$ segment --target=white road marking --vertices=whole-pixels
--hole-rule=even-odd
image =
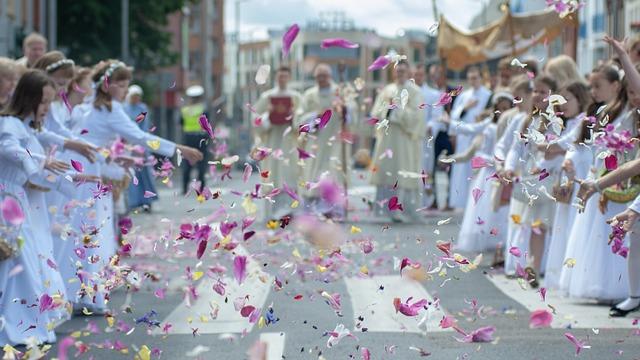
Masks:
[[[282,360],[284,352],[285,344],[285,333],[278,333],[273,332],[269,333],[264,333],[260,334],[260,341],[267,344],[267,353],[266,360]]]
[[[499,290],[526,308],[530,311],[545,309],[552,311],[546,304],[553,306],[556,310],[551,326],[553,328],[565,328],[570,325],[573,328],[635,328],[631,318],[609,318],[608,313],[610,306],[598,305],[593,301],[574,299],[562,297],[557,290],[549,289],[546,294],[546,303],[542,301],[540,294],[534,290],[523,290],[516,280],[508,279],[503,275],[493,275],[488,278]]]
[[[354,320],[356,324],[361,323],[363,328],[367,328],[369,332],[399,332],[424,333],[425,329],[419,328],[418,323],[426,313],[428,317],[426,322],[426,332],[445,331],[439,327],[439,322],[445,314],[442,309],[436,309],[430,305],[429,310],[422,310],[417,317],[408,317],[400,313],[396,313],[393,303],[394,297],[399,297],[404,303],[409,297],[413,297],[412,302],[425,298],[432,301],[433,299],[419,282],[403,278],[398,275],[390,275],[388,276],[376,276],[372,278],[344,278],[349,293],[354,313]],[[364,317],[364,321],[360,322],[359,316]],[[385,290],[378,290],[382,284]]]
[[[253,260],[245,248],[240,245],[233,250],[239,255],[247,256],[247,278],[240,286],[234,278],[225,276],[222,281],[226,283],[226,293],[223,298],[213,290],[214,280],[206,278],[202,280],[196,289],[200,297],[193,302],[190,308],[184,301],[177,307],[170,314],[162,323],[172,323],[171,334],[189,334],[193,332],[192,328],[197,328],[199,334],[240,333],[244,331],[250,332],[255,324],[250,323],[248,318],[244,318],[235,310],[233,302],[236,298],[248,296],[247,305],[251,305],[257,308],[263,308],[269,294],[273,277],[262,271],[259,263]],[[219,307],[217,318],[211,319],[212,306]],[[229,299],[227,303],[223,302],[225,297]],[[157,330],[155,334],[161,334]]]

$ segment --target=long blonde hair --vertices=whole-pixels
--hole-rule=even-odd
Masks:
[[[112,110],[112,98],[110,94],[104,90],[102,85],[107,81],[110,82],[115,82],[125,80],[132,80],[132,69],[117,60],[110,59],[110,60],[105,61],[98,64],[92,77],[92,81],[96,84],[94,106],[95,108],[99,109],[104,106],[110,111]],[[122,66],[116,66],[116,64],[122,64]]]
[[[570,82],[578,81],[585,82],[585,80],[578,71],[576,63],[571,57],[563,54],[550,59],[546,65],[545,70],[554,80],[561,87]]]

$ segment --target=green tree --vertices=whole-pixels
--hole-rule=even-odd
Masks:
[[[103,59],[121,57],[121,0],[59,0],[58,5],[58,42],[59,48],[66,52],[68,56],[83,65],[92,65]],[[151,70],[158,67],[174,64],[177,60],[177,54],[170,49],[171,34],[165,30],[168,23],[168,15],[180,10],[189,0],[130,0],[129,7],[129,22],[130,56],[137,70]]]

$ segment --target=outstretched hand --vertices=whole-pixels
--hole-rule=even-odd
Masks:
[[[188,161],[192,165],[193,165],[198,162],[203,160],[204,156],[203,156],[202,152],[195,148],[184,145],[178,145],[177,148],[181,151],[182,157]]]
[[[607,223],[615,225],[615,224],[622,223],[623,230],[626,232],[632,231],[631,230],[640,217],[640,214],[635,211],[630,209],[626,209],[626,210],[616,215],[611,219],[607,220]]]
[[[614,50],[617,54],[619,56],[620,56],[626,53],[625,45],[626,39],[625,37],[625,39],[621,41],[617,40],[611,36],[605,35],[603,39],[603,41],[610,45]]]

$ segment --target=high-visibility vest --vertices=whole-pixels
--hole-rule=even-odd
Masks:
[[[203,113],[205,109],[203,104],[193,104],[181,108],[181,114],[183,121],[183,132],[187,133],[204,132],[199,123],[199,118]]]

